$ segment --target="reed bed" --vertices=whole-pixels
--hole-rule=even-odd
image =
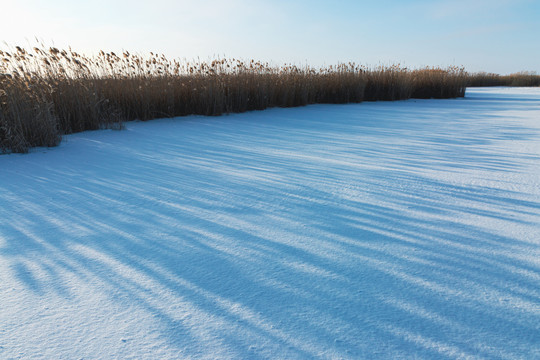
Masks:
[[[493,73],[480,72],[476,73],[468,74],[467,87],[478,87],[501,86],[524,87],[535,87],[540,86],[540,76],[533,72],[521,72],[508,75],[501,75]]]
[[[273,107],[291,107],[317,103],[339,103],[416,98],[444,98],[464,96],[467,78],[463,68],[432,68],[409,70],[398,65],[384,67],[368,68],[351,63],[319,68],[292,65],[274,66],[252,60],[218,59],[211,61],[188,61],[169,60],[163,55],[150,53],[149,57],[125,52],[120,54],[101,52],[95,56],[82,55],[70,49],[66,50],[41,46],[30,49],[15,47],[6,51],[0,50],[0,152],[25,152],[33,146],[57,146],[63,134],[102,128],[120,128],[124,121],[180,116],[193,114],[210,115],[257,110]]]

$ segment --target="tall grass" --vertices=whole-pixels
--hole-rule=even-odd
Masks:
[[[533,72],[521,72],[508,75],[502,75],[491,73],[480,72],[476,73],[468,74],[467,86],[470,87],[502,86],[529,87],[533,87],[540,86],[540,76]]]
[[[462,68],[408,70],[399,66],[368,68],[351,63],[321,68],[299,67],[294,65],[274,66],[252,60],[218,59],[211,61],[179,62],[158,54],[143,56],[126,52],[120,54],[101,52],[95,56],[86,56],[70,50],[40,47],[30,49],[19,47],[0,52],[0,152],[24,152],[35,146],[53,146],[58,144],[62,135],[86,130],[121,126],[122,122],[137,119],[144,120],[193,114],[211,115],[264,109],[270,107],[290,107],[318,103],[347,103],[352,102],[407,99],[411,97],[426,98],[443,98],[464,96],[467,75]]]

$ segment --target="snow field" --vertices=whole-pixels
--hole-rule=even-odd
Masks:
[[[87,359],[110,358],[164,359],[269,358],[491,358],[540,358],[540,89],[510,88],[468,89],[466,99],[384,102],[277,109],[218,117],[191,117],[127,123],[125,131],[95,131],[66,136],[59,148],[37,149],[27,155],[0,155],[0,358]]]

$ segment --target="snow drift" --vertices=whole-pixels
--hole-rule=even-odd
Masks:
[[[0,155],[0,358],[411,358],[540,358],[540,89],[494,88],[468,90],[466,99],[384,102],[268,110],[213,118],[196,116],[127,124],[126,131],[94,131],[67,136],[59,148],[34,150],[28,155]]]

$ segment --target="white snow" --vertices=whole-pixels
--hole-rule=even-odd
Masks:
[[[0,359],[21,359],[314,358],[494,358],[540,358],[540,88],[468,89],[466,99],[384,102],[277,109],[218,117],[192,117],[128,123],[125,131],[94,131],[67,136],[59,148],[33,150],[29,155],[0,155]]]

